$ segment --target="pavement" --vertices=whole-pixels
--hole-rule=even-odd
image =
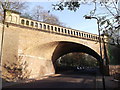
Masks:
[[[96,90],[100,88],[103,88],[102,79],[102,77],[100,76],[95,76],[85,75],[81,75],[67,74],[69,75],[61,74],[53,74],[55,75],[48,76],[41,78],[36,79],[38,80],[30,80],[26,82],[23,83],[23,82],[11,84],[5,86],[5,84],[3,88],[96,88]],[[111,76],[105,76],[105,85],[108,90],[112,88],[113,89],[115,89],[120,88],[119,85],[120,87],[120,83],[118,81],[114,81],[114,78]]]
[[[120,88],[120,82],[114,80],[113,76],[107,76],[103,77],[105,78],[105,87],[108,88]],[[103,85],[102,76],[97,76],[96,79],[96,83],[97,83],[96,87],[99,88],[103,87]]]

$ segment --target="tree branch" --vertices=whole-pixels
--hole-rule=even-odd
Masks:
[[[114,15],[112,11],[111,13],[111,11],[107,6],[105,3],[103,3],[107,10],[115,17],[115,15]]]
[[[119,12],[113,0],[112,1],[112,2],[114,6],[115,10],[116,8],[117,15],[119,15]]]

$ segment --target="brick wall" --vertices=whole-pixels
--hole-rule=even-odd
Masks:
[[[120,65],[109,65],[109,74],[111,75],[115,75],[116,73],[120,73]]]

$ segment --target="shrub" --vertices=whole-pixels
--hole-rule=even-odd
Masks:
[[[16,62],[10,63],[9,61],[5,62],[2,66],[4,70],[2,74],[2,78],[6,80],[7,81],[11,81],[15,82],[21,80],[25,80],[29,78],[31,72],[26,69],[28,66],[27,62],[25,62],[27,61],[23,62],[23,56],[19,56]]]

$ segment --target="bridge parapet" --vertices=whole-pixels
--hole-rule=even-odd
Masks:
[[[41,31],[42,30],[43,31],[47,31],[47,32],[59,34],[73,37],[86,39],[95,41],[99,41],[99,36],[95,34],[93,34],[86,32],[81,31],[73,29],[60,26],[56,25],[49,24],[38,21],[25,18],[19,15],[21,14],[17,12],[12,12],[10,15],[7,11],[6,16],[6,22],[20,25],[33,28],[38,29]],[[102,35],[101,38],[102,39],[103,39]]]

